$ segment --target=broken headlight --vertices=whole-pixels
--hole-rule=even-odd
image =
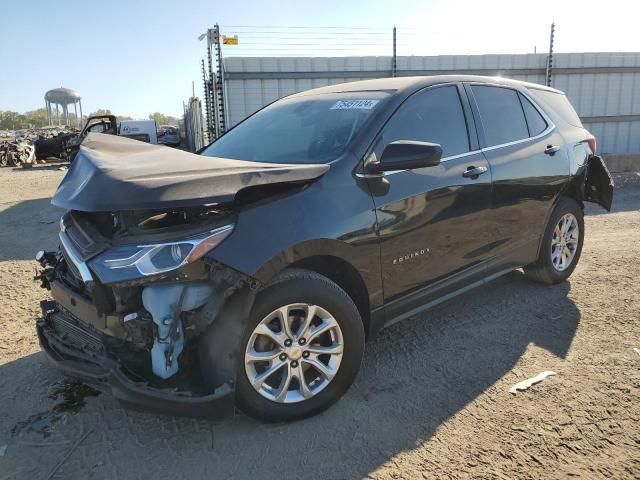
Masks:
[[[175,242],[140,245],[125,245],[115,246],[95,257],[90,263],[91,268],[103,283],[109,283],[133,280],[148,276],[156,275],[177,269],[187,264],[195,262],[223,241],[233,231],[233,225],[228,225],[197,236]]]

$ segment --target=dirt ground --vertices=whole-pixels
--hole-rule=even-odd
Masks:
[[[0,168],[0,479],[181,478],[340,479],[501,478],[640,478],[640,349],[640,306],[640,182],[627,177],[616,193],[614,214],[590,207],[581,262],[569,282],[551,287],[529,283],[518,270],[470,293],[392,327],[368,344],[363,367],[355,385],[337,405],[317,417],[292,424],[266,426],[242,416],[224,425],[124,410],[108,394],[93,396],[65,384],[62,376],[45,362],[34,333],[34,321],[43,292],[33,280],[35,269],[33,254],[42,247],[55,248],[60,212],[49,205],[49,198],[65,172],[39,166],[30,171]],[[508,393],[513,384],[546,370],[558,372],[526,392]]]

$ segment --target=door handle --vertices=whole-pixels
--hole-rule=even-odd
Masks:
[[[553,156],[551,155],[553,155],[560,150],[560,146],[554,145],[548,145],[544,151],[545,154]]]
[[[487,172],[488,171],[487,167],[481,166],[477,167],[471,166],[469,166],[462,174],[463,177],[470,178],[475,180],[476,179],[481,175]]]

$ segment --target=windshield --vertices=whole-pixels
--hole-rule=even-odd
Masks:
[[[242,122],[204,150],[201,155],[270,163],[326,163],[335,159],[342,154],[368,118],[388,94],[384,92],[352,92],[341,94],[317,95],[284,99],[273,103]]]

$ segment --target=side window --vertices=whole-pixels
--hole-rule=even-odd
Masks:
[[[530,93],[534,96],[535,99],[539,99],[551,108],[555,114],[559,116],[562,120],[574,126],[582,127],[582,123],[578,115],[564,93],[558,92],[542,90],[535,88],[529,88]]]
[[[104,126],[105,127],[104,123],[97,123],[88,127],[88,129],[89,132],[98,133],[103,133],[105,130]]]
[[[518,94],[515,90],[507,88],[474,85],[471,88],[478,107],[485,135],[487,146],[498,145],[528,138],[529,134],[522,107],[518,98]]]
[[[543,132],[547,127],[547,123],[539,112],[525,96],[521,94],[519,95],[525,115],[529,131],[530,136],[533,137]]]
[[[383,132],[383,145],[399,140],[408,140],[428,142],[440,144],[443,150],[443,157],[451,156],[464,153],[469,151],[469,142],[465,118],[457,88],[453,86],[446,86],[433,88],[417,94],[409,98],[390,119]]]

